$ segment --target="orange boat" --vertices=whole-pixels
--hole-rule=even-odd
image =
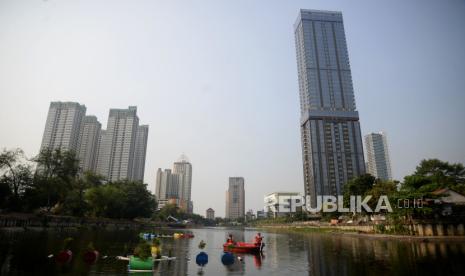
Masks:
[[[232,252],[237,253],[259,253],[261,249],[261,248],[260,244],[241,242],[236,242],[234,243],[226,243],[223,245],[224,251]]]

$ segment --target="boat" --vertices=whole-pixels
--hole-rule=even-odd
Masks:
[[[183,238],[185,239],[194,238],[194,235],[190,233],[174,233],[173,236],[173,238],[178,239]]]
[[[156,259],[158,258],[149,257],[145,259],[144,260],[134,256],[122,257],[124,256],[117,256],[116,259],[118,260],[129,261],[128,267],[128,271],[132,273],[147,272],[153,272],[154,270],[153,271],[154,262],[171,261],[176,260],[176,257],[165,256],[161,256],[161,258]]]
[[[168,227],[175,228],[185,228],[190,225],[190,221],[188,220],[180,220],[172,216],[168,216],[167,220],[168,222]]]
[[[185,228],[187,227],[187,223],[179,222],[176,222],[172,223],[168,223],[168,227],[175,228]]]
[[[141,259],[137,257],[133,256],[129,256],[129,260],[128,269],[129,272],[149,272],[153,271],[153,258],[149,257],[145,259]]]
[[[159,235],[152,233],[141,233],[140,232],[139,237],[146,240],[151,240],[158,237]]]
[[[260,244],[241,242],[236,242],[234,243],[227,243],[223,244],[223,248],[225,252],[242,253],[253,253],[255,254],[260,252],[261,250],[261,246]]]

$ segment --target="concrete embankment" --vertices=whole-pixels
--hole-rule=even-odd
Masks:
[[[159,227],[163,225],[150,222],[140,221],[122,220],[102,218],[91,218],[64,216],[45,215],[23,214],[16,214],[0,214],[0,229],[3,228],[72,228],[89,227],[96,228],[119,229],[131,229],[145,227]]]

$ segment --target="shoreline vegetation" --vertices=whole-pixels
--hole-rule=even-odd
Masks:
[[[27,158],[21,149],[9,150],[4,149],[0,154],[0,229],[4,225],[16,225],[20,227],[50,225],[83,225],[90,224],[97,226],[109,224],[116,225],[137,225],[141,224],[152,225],[166,225],[170,217],[194,224],[210,224],[214,223],[197,214],[189,214],[172,204],[168,204],[157,211],[158,201],[148,188],[146,183],[124,179],[114,181],[110,181],[92,171],[82,171],[75,152],[58,149],[44,149],[35,158]],[[15,214],[20,214],[15,217],[7,217]]]
[[[345,199],[349,199],[351,195],[369,196],[368,205],[373,206],[380,197],[387,197],[390,203],[403,203],[402,206],[393,206],[392,211],[379,213],[375,216],[364,211],[356,213],[322,212],[316,217],[302,210],[297,210],[293,213],[286,213],[284,217],[271,218],[276,215],[267,211],[265,218],[253,220],[243,217],[234,220],[218,218],[209,220],[197,214],[188,214],[175,205],[169,203],[158,211],[156,198],[142,181],[132,181],[126,180],[108,181],[103,177],[90,171],[82,172],[79,167],[79,161],[74,152],[58,150],[42,150],[37,157],[28,160],[21,149],[0,152],[0,228],[7,227],[94,227],[132,228],[146,226],[167,225],[169,218],[200,226],[232,226],[237,225],[259,227],[269,227],[274,224],[284,228],[304,228],[296,231],[341,231],[345,232],[402,236],[414,237],[419,236],[465,236],[464,224],[465,220],[465,168],[461,163],[452,164],[436,159],[422,160],[412,175],[405,176],[403,182],[377,179],[371,175],[366,174],[355,177],[345,184],[342,193]],[[421,208],[415,205],[421,200]]]
[[[452,236],[420,236],[416,235],[394,234],[385,234],[373,232],[366,232],[354,230],[346,230],[338,228],[334,228],[334,226],[297,226],[290,224],[282,224],[278,225],[265,225],[259,226],[256,228],[278,233],[283,232],[290,232],[306,234],[311,234],[315,233],[322,234],[327,234],[340,236],[353,237],[375,239],[398,240],[427,242],[432,241],[461,241],[465,242],[465,236],[456,235]]]

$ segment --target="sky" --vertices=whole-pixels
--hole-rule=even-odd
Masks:
[[[192,196],[195,212],[204,215],[207,208],[212,207],[218,216],[225,216],[225,193],[230,175],[245,177],[246,209],[262,209],[264,195],[276,191],[303,191],[303,181],[299,118],[299,105],[297,71],[293,24],[301,8],[342,11],[352,72],[356,102],[363,133],[385,131],[388,136],[393,174],[397,180],[413,172],[419,161],[425,158],[437,158],[451,162],[465,162],[465,1],[394,0],[374,1],[296,1],[263,0],[133,1],[0,0],[0,148],[22,148],[30,158],[38,153],[44,129],[48,108],[51,101],[75,101],[86,105],[88,114],[96,115],[105,128],[110,108],[125,108],[136,104],[141,124],[150,125],[145,175],[145,181],[154,192],[156,168],[170,168],[183,152],[188,156],[193,166]]]

